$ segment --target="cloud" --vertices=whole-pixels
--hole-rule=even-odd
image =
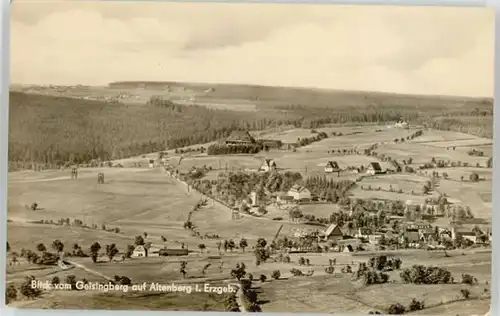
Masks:
[[[117,80],[166,80],[244,83],[270,85],[310,86],[335,89],[383,91],[404,93],[493,96],[493,13],[484,9],[470,8],[451,8],[367,6],[240,4],[177,3],[78,2],[64,1],[43,6],[30,2],[21,2],[13,6],[11,33],[11,77],[13,82],[69,84],[103,84]]]

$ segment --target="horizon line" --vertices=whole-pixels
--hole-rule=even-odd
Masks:
[[[364,90],[349,89],[351,90],[330,88],[307,86],[292,86],[270,85],[266,85],[247,83],[208,82],[196,81],[185,81],[165,80],[161,81],[149,80],[125,80],[121,81],[117,81],[112,81],[105,84],[97,84],[93,85],[85,84],[62,84],[46,83],[42,84],[26,83],[21,83],[11,82],[9,85],[9,90],[13,85],[28,86],[49,86],[72,87],[76,86],[95,87],[105,87],[109,88],[113,84],[139,83],[172,84],[211,85],[241,86],[269,88],[282,88],[306,90],[314,90],[326,92],[364,93],[381,94],[388,94],[398,96],[407,96],[447,98],[483,99],[494,100],[494,96],[470,96],[462,95],[440,94],[410,93],[394,92],[390,91]]]

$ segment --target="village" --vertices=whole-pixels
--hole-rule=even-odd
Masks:
[[[490,88],[493,16],[466,8],[429,8],[424,15],[419,8],[293,5],[227,4],[142,3],[134,5],[70,2],[59,5],[46,3],[41,11],[37,4],[20,1],[12,13],[12,65],[9,104],[6,222],[6,306],[31,309],[316,313],[467,316],[487,314],[492,295],[493,100]],[[456,26],[467,24],[467,32],[456,32]],[[61,20],[67,32],[60,33]]]

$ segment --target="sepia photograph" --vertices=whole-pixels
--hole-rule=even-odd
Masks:
[[[488,314],[491,300],[494,37],[494,11],[486,8],[308,4],[155,2],[133,1],[17,1],[11,6],[6,283],[5,302],[9,308],[34,309],[400,314],[467,316]]]

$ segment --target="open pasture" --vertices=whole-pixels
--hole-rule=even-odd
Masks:
[[[318,218],[329,218],[332,213],[336,213],[339,212],[339,208],[337,204],[332,204],[326,203],[324,204],[308,204],[302,205],[301,204],[300,209],[304,215],[305,214],[313,215]]]
[[[82,175],[77,180],[61,179],[55,174],[53,180],[18,183],[14,182],[9,183],[10,199],[9,198],[8,218],[14,221],[52,220],[56,222],[62,218],[69,218],[72,223],[74,219],[80,220],[86,225],[97,224],[99,230],[103,224],[110,228],[120,228],[120,233],[115,236],[129,236],[142,235],[145,231],[150,235],[153,242],[160,242],[160,236],[165,236],[169,240],[197,244],[195,239],[182,227],[188,216],[189,212],[198,200],[198,197],[189,197],[182,185],[167,177],[161,169],[132,169],[144,172],[127,172],[127,169],[108,169],[122,171],[109,175],[105,168],[106,183],[98,186],[95,175],[97,171],[89,171],[89,176]],[[73,240],[85,235],[85,229],[77,227],[64,227],[48,225],[38,225],[25,231],[25,236],[39,236],[33,232],[46,230],[57,232],[55,238],[63,239],[67,234],[71,234]],[[88,237],[98,238],[100,231],[88,229]],[[41,209],[33,211],[25,207],[36,201]],[[24,238],[13,237],[13,243]],[[129,239],[126,243],[132,243],[134,239]],[[114,234],[103,231],[102,234]]]
[[[469,183],[469,185],[475,184],[474,188],[475,187],[481,187],[486,182],[491,182],[493,177],[493,169],[488,168],[466,167],[454,167],[448,168],[437,169],[440,175],[447,173],[449,180],[460,181],[463,175],[464,181],[468,181],[471,174],[476,173],[479,177],[481,181],[477,183]],[[492,183],[488,183],[489,186]]]
[[[264,284],[261,286],[263,299],[272,301],[262,306],[264,312],[283,312],[293,308],[311,308],[317,312],[328,312],[334,310],[338,312],[367,312],[375,310],[383,311],[391,304],[400,303],[407,306],[413,297],[424,302],[427,306],[440,305],[456,299],[460,294],[460,289],[465,287],[461,284],[427,285],[402,284],[399,279],[400,271],[390,272],[390,278],[397,282],[380,285],[364,286],[357,282],[352,282],[349,275],[345,276],[338,273],[334,276],[294,277]],[[467,252],[462,255],[460,250],[449,252],[450,257],[446,257],[442,252],[430,252],[415,250],[405,250],[392,253],[403,260],[403,268],[408,268],[415,264],[438,266],[448,269],[456,279],[460,281],[461,273],[469,273],[478,279],[479,285],[466,287],[471,290],[471,296],[481,295],[484,288],[490,288],[484,283],[491,280],[491,253],[485,252]],[[361,254],[354,256],[334,255],[339,259],[353,258],[352,262],[367,261],[372,255]],[[327,259],[323,256],[308,256],[313,264],[312,269],[320,271],[314,258],[319,257],[326,263]],[[303,299],[305,293],[310,293],[309,291],[316,293],[311,299]],[[459,309],[452,309],[455,314],[460,313]],[[454,303],[459,308],[460,304],[465,302]],[[422,312],[420,314],[430,314],[431,308],[428,313]]]
[[[459,139],[448,141],[434,141],[426,142],[416,141],[412,143],[426,144],[431,147],[444,148],[449,148],[456,147],[456,149],[461,148],[465,148],[470,150],[476,146],[492,146],[493,144],[492,139],[476,137],[474,136],[469,136],[472,138],[463,139]]]
[[[386,175],[380,175],[365,177],[358,183],[358,189],[361,189],[361,185],[365,189],[368,187],[375,191],[379,186],[381,189],[381,191],[389,191],[392,186],[394,192],[398,192],[401,190],[406,194],[411,193],[413,190],[415,194],[421,195],[422,188],[430,178],[411,174],[388,174]]]
[[[432,129],[425,129],[422,135],[410,142],[417,143],[437,143],[446,142],[453,145],[453,142],[461,142],[465,141],[472,142],[476,142],[491,143],[491,139],[485,138],[480,137],[464,133],[457,132],[451,131],[447,131]]]
[[[185,199],[184,194],[173,181],[165,176],[162,170],[134,169],[136,173],[125,169],[90,169],[82,172],[77,180],[71,180],[68,173],[61,173],[61,175],[45,181],[22,182],[18,183],[14,181],[9,182],[10,195],[8,216],[26,215],[31,219],[51,219],[56,220],[67,217],[83,220],[87,217],[92,219],[96,224],[107,224],[134,216],[134,220],[143,218],[147,213],[155,211],[172,203],[180,204]],[[100,185],[97,184],[97,171],[105,172],[105,183]],[[24,207],[36,201],[41,209],[33,212]],[[168,220],[184,221],[183,216],[170,216]],[[171,194],[166,195],[170,188]]]
[[[472,212],[476,218],[482,219],[487,221],[491,221],[491,211],[492,213],[491,205],[492,183],[491,181],[470,182],[450,181],[442,180],[440,191],[447,194],[451,198],[459,200],[470,207]]]
[[[71,251],[74,244],[77,244],[87,251],[92,243],[97,241],[102,245],[115,243],[118,249],[124,251],[128,244],[133,244],[134,240],[134,236],[103,231],[99,229],[95,230],[77,227],[60,226],[44,224],[19,223],[13,222],[7,224],[7,238],[13,251],[20,253],[22,248],[36,251],[37,244],[42,243],[49,249],[54,240],[59,239],[65,246],[65,251]]]
[[[366,167],[371,162],[379,160],[374,157],[370,157],[362,155],[338,155],[328,154],[326,150],[325,151],[309,152],[305,149],[302,148],[296,152],[286,151],[279,151],[266,153],[265,157],[270,158],[275,160],[279,169],[284,169],[284,171],[306,172],[316,172],[324,174],[324,169],[328,161],[336,161],[341,169],[345,169],[350,166],[354,166],[358,167],[362,165]],[[337,177],[337,173],[332,176]],[[345,174],[343,171],[341,175]]]
[[[8,305],[12,307],[38,309],[57,309],[90,310],[94,309],[103,310],[109,309],[116,310],[142,310],[149,311],[153,310],[162,311],[185,311],[187,305],[191,311],[223,311],[226,295],[221,295],[210,293],[193,293],[189,294],[176,292],[172,293],[136,293],[110,292],[105,293],[97,291],[53,291],[36,300],[20,301],[15,301]]]
[[[430,163],[432,159],[448,161],[457,163],[459,161],[463,163],[465,162],[474,167],[478,162],[481,166],[486,166],[486,164],[488,157],[469,156],[467,152],[448,150],[445,148],[441,148],[429,146],[428,143],[424,144],[420,143],[401,143],[397,144],[393,143],[387,143],[379,146],[375,151],[379,154],[383,154],[399,161],[406,160],[411,157],[413,161],[413,164],[421,164]]]
[[[357,187],[350,191],[351,197],[356,198],[364,199],[383,200],[391,200],[395,201],[399,200],[404,202],[409,200],[415,203],[420,203],[418,204],[424,203],[426,198],[431,197],[429,196],[415,195],[411,195],[411,192],[402,194],[397,192],[393,192],[372,190],[363,190]]]
[[[174,162],[173,166],[179,169],[180,172],[187,172],[194,167],[200,168],[204,166],[208,168],[211,167],[213,171],[222,172],[226,171],[230,172],[232,171],[257,170],[261,165],[264,160],[252,155],[218,155],[216,156],[200,155],[189,156],[182,159],[180,164]]]

